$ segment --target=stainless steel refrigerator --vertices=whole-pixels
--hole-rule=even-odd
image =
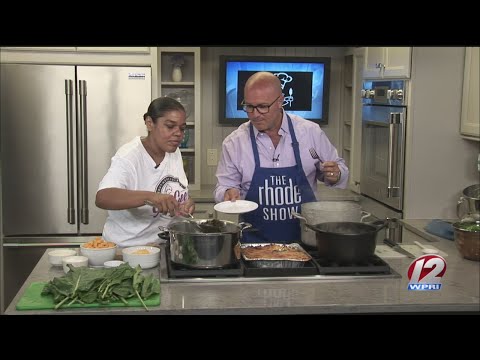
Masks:
[[[77,246],[93,236],[101,235],[107,212],[95,207],[95,196],[98,184],[110,165],[111,158],[119,147],[137,135],[146,134],[143,116],[151,100],[151,67],[89,66],[14,64],[1,64],[0,84],[1,134],[2,217],[3,234],[2,238],[4,281],[4,306],[7,306],[46,248]]]

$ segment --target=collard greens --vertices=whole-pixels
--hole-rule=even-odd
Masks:
[[[128,264],[123,264],[115,268],[95,269],[84,267],[74,267],[68,264],[70,271],[64,276],[55,278],[46,284],[42,291],[42,295],[52,294],[55,305],[55,309],[62,307],[68,307],[76,302],[81,304],[97,302],[103,304],[120,301],[127,304],[126,298],[137,297],[148,312],[148,309],[143,300],[148,299],[151,295],[160,293],[160,281],[151,274],[144,276],[140,266],[133,268]]]

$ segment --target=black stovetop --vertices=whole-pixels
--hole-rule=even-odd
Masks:
[[[331,262],[318,256],[318,251],[310,249],[304,249],[314,258],[310,261],[306,262],[303,267],[291,268],[260,268],[251,266],[249,262],[242,259],[228,266],[220,268],[192,268],[172,262],[170,256],[168,244],[165,248],[168,278],[173,279],[204,278],[234,278],[243,277],[247,278],[262,277],[290,277],[301,276],[324,275],[348,275],[352,276],[377,275],[387,275],[392,274],[392,270],[386,262],[376,255],[374,255],[365,262],[352,264],[339,264]]]

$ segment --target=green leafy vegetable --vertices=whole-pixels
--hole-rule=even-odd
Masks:
[[[476,223],[462,223],[458,225],[458,228],[462,230],[469,231],[480,231],[480,222],[476,222]]]
[[[101,269],[92,269],[85,267],[74,267],[68,264],[70,271],[65,275],[61,277],[55,278],[46,284],[42,291],[42,295],[52,294],[55,305],[55,309],[62,307],[68,307],[76,302],[84,304],[89,303],[98,302],[102,304],[107,304],[111,302],[120,301],[127,304],[126,299],[136,296],[148,312],[148,309],[143,300],[148,299],[151,295],[160,293],[160,281],[151,274],[145,277],[141,274],[142,270],[140,266],[133,268],[128,264],[123,264],[115,268]]]

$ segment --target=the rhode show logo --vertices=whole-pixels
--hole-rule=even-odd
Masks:
[[[444,258],[438,255],[428,254],[429,255],[424,255],[414,260],[410,265],[408,269],[408,277],[409,279],[408,290],[425,291],[436,290],[440,290],[442,285],[441,283],[441,279],[444,275],[446,271],[446,262]]]

